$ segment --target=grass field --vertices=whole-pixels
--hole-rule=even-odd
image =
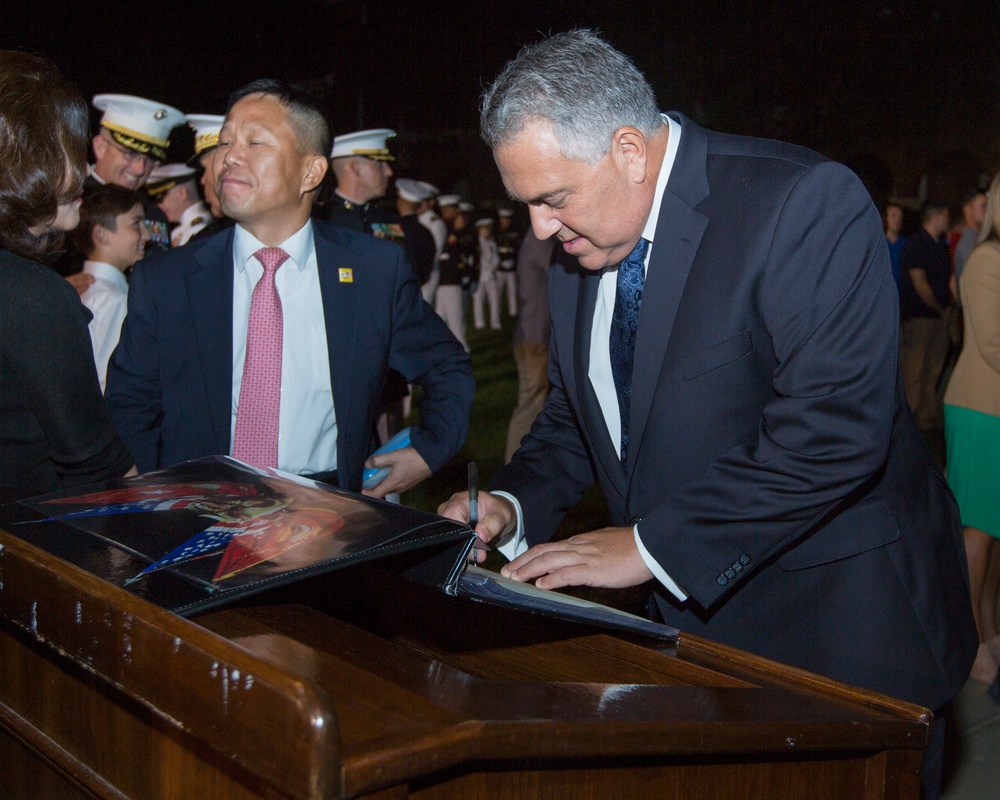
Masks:
[[[433,477],[404,495],[402,499],[406,505],[433,511],[453,493],[466,487],[468,461],[476,461],[483,487],[503,465],[508,424],[517,399],[517,373],[511,345],[516,320],[503,313],[502,329],[498,331],[489,329],[477,330],[470,323],[467,336],[471,350],[476,388],[467,440],[460,452]],[[589,491],[579,505],[569,513],[557,533],[558,538],[611,524],[600,492],[596,488]],[[414,395],[414,410],[419,405],[419,387]],[[409,421],[416,422],[420,417],[414,411]]]

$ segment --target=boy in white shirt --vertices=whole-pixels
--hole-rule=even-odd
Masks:
[[[118,342],[122,323],[126,315],[128,285],[125,274],[143,255],[151,234],[146,226],[142,194],[110,183],[87,194],[81,206],[80,223],[73,234],[76,245],[86,256],[83,271],[93,276],[96,281],[81,295],[81,300],[94,315],[89,326],[101,391],[105,390],[108,361]]]

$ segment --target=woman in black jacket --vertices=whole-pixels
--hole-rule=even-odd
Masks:
[[[0,50],[0,502],[125,474],[132,468],[132,458],[114,430],[101,396],[87,327],[90,317],[74,289],[54,271],[40,264],[60,251],[64,234],[77,225],[89,134],[89,117],[85,101],[48,61],[25,53]]]

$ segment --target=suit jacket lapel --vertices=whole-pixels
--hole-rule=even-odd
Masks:
[[[352,430],[351,397],[352,382],[351,369],[355,356],[358,329],[361,323],[358,319],[358,287],[352,282],[341,282],[339,271],[341,267],[357,269],[357,265],[345,259],[346,251],[330,239],[321,225],[314,225],[314,236],[323,306],[331,381],[338,432],[338,464],[346,463],[345,436],[347,431]]]
[[[627,468],[630,474],[638,453],[675,320],[686,282],[708,221],[707,217],[695,210],[695,206],[708,197],[707,160],[707,141],[704,131],[690,120],[679,116],[682,128],[679,149],[662,199],[644,288],[635,348],[630,429],[630,445]]]
[[[187,274],[185,281],[200,362],[205,396],[216,441],[216,452],[229,453],[231,435],[233,320],[232,313],[233,281],[233,228],[225,233],[212,238],[193,255],[194,269]]]

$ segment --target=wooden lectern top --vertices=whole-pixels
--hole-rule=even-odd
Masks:
[[[0,530],[0,728],[7,738],[0,789],[20,778],[34,781],[31,797],[70,796],[64,792],[45,795],[35,775],[43,768],[85,796],[108,798],[205,797],[217,798],[683,797],[918,797],[922,748],[926,745],[931,717],[925,709],[825,679],[686,634],[676,647],[446,596],[396,577],[389,563],[364,564],[245,600],[240,605],[189,619],[176,617]]]

